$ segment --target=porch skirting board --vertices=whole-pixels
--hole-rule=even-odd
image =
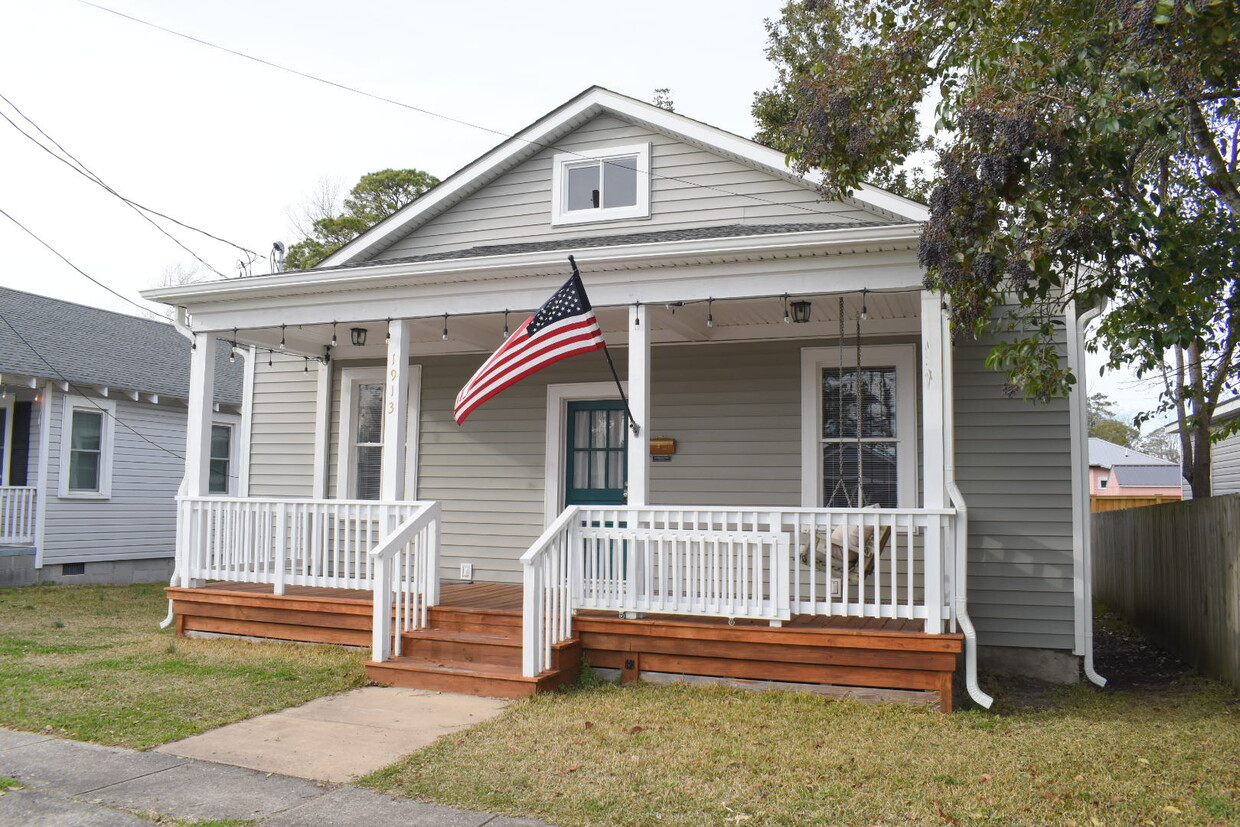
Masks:
[[[643,681],[662,684],[680,682],[693,685],[723,685],[751,691],[764,691],[773,690],[808,693],[839,700],[851,700],[871,704],[894,703],[907,703],[917,705],[938,705],[940,700],[939,691],[907,690],[801,683],[767,680],[749,680],[684,674],[643,671],[641,677]],[[622,680],[623,670],[598,667],[595,671],[604,680]]]
[[[550,669],[535,678],[521,675],[521,587],[508,585],[443,584],[440,605],[430,608],[428,628],[402,634],[402,654],[382,663],[367,663],[367,674],[375,683],[499,697],[521,697],[575,681],[583,660],[592,667],[615,671],[624,680],[721,679],[747,686],[798,687],[826,695],[871,701],[937,702],[943,711],[952,710],[952,681],[963,646],[962,635],[922,633],[919,621],[797,616],[778,629],[761,622],[663,616],[627,619],[596,612],[580,612],[573,620],[574,637],[554,647]],[[369,591],[289,586],[285,595],[274,595],[270,586],[238,583],[213,583],[201,588],[168,588],[179,634],[203,633],[365,647],[371,643],[371,595]]]

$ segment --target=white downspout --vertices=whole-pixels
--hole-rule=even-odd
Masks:
[[[1076,317],[1074,303],[1069,309],[1068,323],[1070,366],[1078,380],[1070,408],[1078,445],[1072,471],[1076,498],[1074,515],[1080,515],[1079,524],[1081,552],[1079,577],[1082,587],[1080,614],[1082,630],[1081,648],[1083,673],[1089,681],[1100,687],[1107,685],[1107,679],[1097,673],[1094,665],[1092,587],[1092,534],[1090,526],[1090,505],[1088,488],[1085,483],[1088,479],[1088,451],[1087,388],[1085,380],[1084,336],[1088,325],[1106,310],[1107,301],[1103,298],[1097,306]]]
[[[940,309],[940,320],[943,330],[942,334],[943,419],[945,433],[944,460],[945,487],[956,515],[954,567],[953,578],[953,606],[956,620],[965,639],[965,668],[966,688],[970,697],[983,708],[989,709],[993,703],[993,698],[980,689],[977,676],[977,635],[968,613],[967,586],[968,509],[955,478],[954,411],[954,369],[953,346],[948,315]]]
[[[188,323],[188,313],[185,308],[177,306],[172,321],[174,329],[189,340],[192,345],[195,341],[195,337]],[[175,541],[177,545],[174,555],[174,570],[171,576],[169,586],[176,586],[180,581],[182,557],[180,550],[181,538],[178,533]],[[175,618],[172,600],[169,600],[167,614],[159,625],[161,629],[166,628],[171,625]],[[186,493],[188,478],[188,468],[186,468],[177,492],[178,501],[177,505],[178,517],[180,512],[179,498]]]

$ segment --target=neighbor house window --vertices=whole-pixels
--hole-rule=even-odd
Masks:
[[[232,474],[232,439],[233,429],[231,425],[213,424],[211,433],[208,488],[208,493],[228,494],[231,488],[230,481]]]
[[[62,421],[60,497],[88,497],[105,498],[110,496],[112,454],[113,418],[115,414],[115,403],[105,400],[92,401],[80,398],[68,397],[65,403],[65,413]]]
[[[553,224],[568,224],[650,217],[650,149],[648,144],[630,146],[556,154],[553,163]]]
[[[1099,480],[1099,489],[1106,489],[1108,486],[1109,477],[1101,477]]]
[[[916,503],[916,389],[915,356],[912,346],[882,346],[863,348],[860,369],[860,403],[858,407],[858,366],[854,356],[841,366],[836,348],[807,348],[802,351],[802,506],[839,508],[867,506],[910,507]]]

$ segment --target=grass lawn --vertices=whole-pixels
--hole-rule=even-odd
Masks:
[[[1155,692],[1103,691],[1081,685],[1056,691],[1042,708],[946,715],[909,705],[869,706],[799,694],[671,685],[605,686],[537,697],[516,705],[505,715],[438,743],[362,781],[376,790],[464,807],[537,817],[559,825],[1001,824],[1005,825],[1240,824],[1240,713],[1223,686],[1192,678]]]
[[[48,730],[56,735],[95,743],[143,749],[364,684],[363,654],[336,647],[236,641],[179,639],[157,627],[167,611],[161,584],[130,586],[37,586],[0,589],[0,727],[31,731]]]

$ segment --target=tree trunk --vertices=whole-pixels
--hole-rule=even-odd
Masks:
[[[1210,431],[1212,423],[1213,407],[1205,397],[1205,387],[1200,346],[1195,343],[1189,346],[1188,357],[1188,375],[1189,385],[1187,391],[1193,408],[1194,422],[1191,429],[1192,441],[1191,475],[1189,479],[1194,498],[1202,498],[1211,496],[1211,468]]]

